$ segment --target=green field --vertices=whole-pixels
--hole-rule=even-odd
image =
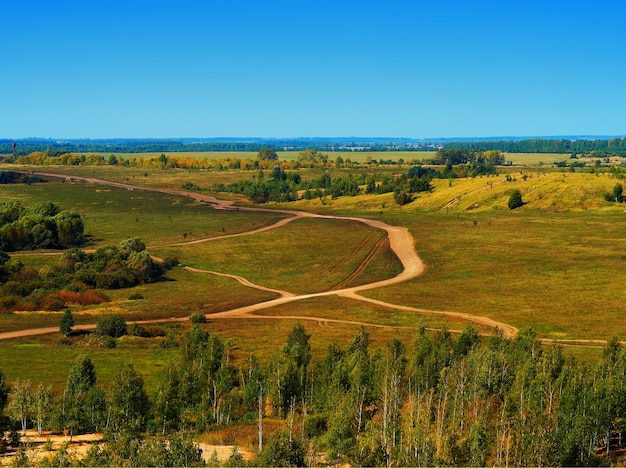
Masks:
[[[375,299],[429,310],[459,312],[484,316],[522,328],[531,326],[547,339],[608,339],[615,335],[626,336],[626,322],[622,313],[626,276],[623,267],[626,233],[623,208],[602,198],[617,182],[611,175],[538,170],[531,168],[510,168],[506,175],[433,181],[434,190],[401,207],[396,205],[391,194],[304,201],[280,205],[267,203],[263,208],[282,208],[379,219],[387,223],[408,228],[427,267],[425,274],[411,281],[362,293]],[[156,256],[172,256],[193,267],[243,276],[256,284],[300,294],[371,282],[396,275],[401,266],[387,243],[383,243],[356,277],[349,278],[383,237],[383,232],[356,222],[324,219],[297,219],[280,228],[257,234],[174,247],[169,244],[244,232],[272,224],[287,215],[268,212],[216,211],[187,197],[54,180],[48,183],[28,186],[0,186],[0,200],[21,200],[26,206],[46,199],[82,213],[91,247],[117,242],[128,237],[142,237]],[[106,313],[121,312],[130,320],[162,319],[200,312],[209,314],[273,299],[277,294],[243,286],[233,279],[175,268],[163,281],[126,290],[107,291],[111,301],[98,306],[73,307],[77,323],[93,323]],[[59,336],[0,342],[0,354],[13,356],[2,367],[10,378],[31,378],[35,353],[48,350],[66,366],[78,353],[95,353],[105,376],[124,358],[139,361],[148,382],[155,382],[163,365],[147,366],[151,358],[161,362],[168,357],[158,346],[159,339],[127,339],[115,350],[88,349],[77,339],[70,346],[58,344]],[[312,317],[403,327],[463,328],[465,323],[430,314],[410,313],[337,297],[316,297],[261,311],[259,315]],[[178,189],[185,180],[206,188],[216,181],[250,178],[252,173],[241,171],[219,172],[139,169],[108,167],[45,167],[45,171],[124,182],[140,186]],[[267,358],[280,346],[296,319],[249,319],[210,321],[206,328],[235,343],[234,359],[242,359],[251,351]],[[361,325],[311,320],[304,323],[314,334],[314,353],[322,355],[330,341],[348,342]],[[38,312],[0,315],[0,331],[57,325],[59,313]],[[410,343],[412,328],[370,328],[375,344],[397,334]],[[506,206],[512,189],[521,189],[525,205],[512,213]],[[61,366],[41,366],[41,376],[56,383],[63,381]],[[56,257],[24,256],[22,262],[37,269],[56,261]],[[584,359],[595,359],[598,351],[579,349],[572,351]],[[320,172],[304,169],[303,177],[318,177]],[[145,299],[132,301],[127,298],[137,292]],[[171,325],[175,331],[190,325]]]

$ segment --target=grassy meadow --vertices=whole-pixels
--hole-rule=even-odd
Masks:
[[[621,206],[602,199],[618,181],[613,176],[533,167],[513,167],[496,176],[433,181],[434,190],[401,207],[394,203],[392,194],[319,199],[263,206],[379,219],[389,224],[407,227],[428,269],[419,279],[362,294],[383,301],[437,311],[463,312],[488,317],[522,328],[532,326],[541,337],[559,339],[606,339],[616,335],[626,339],[626,320],[622,312],[626,286],[626,214]],[[46,199],[82,213],[91,248],[120,241],[128,237],[141,237],[157,257],[175,257],[188,266],[243,276],[256,284],[297,293],[319,292],[341,285],[356,285],[394,276],[402,268],[380,231],[356,222],[324,219],[297,219],[278,229],[252,235],[173,247],[169,244],[248,231],[274,223],[286,215],[267,212],[218,211],[185,197],[72,182],[53,181],[29,186],[0,186],[0,201],[21,200],[26,206]],[[160,282],[107,293],[111,301],[98,306],[74,307],[76,323],[95,323],[102,314],[122,313],[131,321],[187,316],[194,312],[217,312],[276,298],[276,294],[243,286],[232,279],[175,268]],[[0,342],[0,356],[12,356],[0,365],[9,379],[39,377],[62,386],[73,357],[86,352],[92,355],[99,377],[106,380],[123,360],[134,362],[151,386],[175,351],[160,347],[161,339],[123,338],[114,350],[95,349],[76,336],[69,345],[59,343],[60,334]],[[431,314],[408,313],[338,297],[306,299],[263,311],[258,315],[316,317],[389,326],[393,328],[368,327],[376,347],[399,335],[409,346],[416,326],[460,330],[467,324]],[[213,172],[77,166],[30,169],[104,179],[149,187],[178,189],[188,180],[201,187],[251,177],[251,172],[233,171]],[[224,339],[233,338],[233,359],[242,359],[253,351],[266,361],[284,342],[296,319],[259,318],[211,320],[204,326]],[[303,319],[316,355],[321,356],[332,341],[347,345],[361,325]],[[31,312],[0,315],[0,331],[58,325],[59,313]],[[22,256],[22,262],[37,269],[47,266],[56,257]],[[520,189],[525,205],[513,212],[508,209],[507,200],[514,189]],[[600,351],[574,348],[571,352],[584,359],[595,359]],[[378,249],[358,276],[350,277],[377,244]],[[166,325],[178,334],[191,326],[186,322]],[[316,171],[302,170],[303,177],[319,177]],[[132,293],[140,293],[145,299],[128,300]],[[538,164],[530,154],[525,164]]]
[[[212,271],[218,271],[245,277],[255,283],[274,288],[302,294],[325,291],[338,285],[360,265],[377,242],[383,238],[383,232],[354,221],[319,219],[298,219],[277,230],[272,230],[254,235],[219,240],[184,246],[159,248],[154,250],[158,255],[174,257],[194,268]],[[388,277],[387,271],[380,271],[376,279]],[[388,263],[381,263],[380,268],[386,267]],[[393,271],[399,271],[397,265]]]

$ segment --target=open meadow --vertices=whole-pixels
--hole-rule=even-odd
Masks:
[[[306,200],[280,204],[265,203],[261,208],[302,210],[327,215],[372,218],[407,228],[427,269],[421,276],[401,283],[360,293],[375,300],[422,309],[420,314],[338,297],[315,297],[255,312],[270,319],[239,318],[209,319],[206,328],[234,341],[234,359],[242,359],[251,351],[268,357],[283,341],[272,339],[272,330],[288,330],[296,322],[279,317],[300,317],[314,335],[314,352],[322,353],[331,341],[345,342],[364,324],[370,324],[374,342],[382,343],[381,336],[404,335],[408,343],[417,327],[462,330],[467,323],[427,312],[459,312],[485,317],[523,329],[531,326],[541,338],[574,340],[605,339],[626,334],[626,323],[621,314],[626,278],[623,267],[626,231],[623,209],[602,199],[617,181],[610,175],[540,170],[518,166],[498,175],[452,180],[433,180],[433,192],[420,193],[411,204],[396,206],[391,194]],[[207,272],[186,271],[179,267],[169,271],[163,281],[107,292],[110,301],[96,306],[73,306],[76,324],[95,323],[101,316],[120,312],[130,321],[185,317],[196,312],[211,314],[274,299],[283,291],[290,294],[307,294],[370,283],[397,275],[402,269],[383,232],[355,221],[306,218],[296,219],[279,228],[240,237],[218,238],[269,226],[290,215],[269,211],[213,210],[210,204],[179,195],[125,189],[52,178],[47,184],[0,186],[1,200],[18,200],[27,206],[46,199],[82,213],[90,248],[115,243],[129,237],[141,237],[155,256],[175,258],[184,265]],[[80,177],[91,177],[145,187],[179,190],[184,181],[206,188],[216,181],[249,179],[251,174],[245,171],[218,171],[146,170],[126,167],[75,167],[46,167],[46,171]],[[79,338],[61,346],[57,336],[21,338],[19,351],[2,367],[9,378],[28,378],[29,350],[52,349],[66,357],[86,351]],[[60,313],[34,312],[0,314],[0,332],[58,325]],[[24,264],[40,269],[59,261],[53,256],[40,256],[37,252],[19,258]],[[159,346],[127,339],[124,358]],[[512,212],[506,203],[512,189],[520,189],[526,205]],[[214,275],[207,271],[237,275],[269,290],[246,286],[232,278]],[[159,368],[140,367],[149,382],[158,379]],[[48,371],[42,366],[42,379],[59,379],[59,368]],[[161,324],[162,328],[189,329],[189,323]],[[17,343],[3,341],[0,348],[7,352]],[[596,350],[581,350],[577,354],[596,357]],[[134,293],[142,295],[140,300],[128,299]],[[480,327],[480,332],[489,333],[490,327]],[[63,357],[61,367],[72,361]],[[250,205],[239,196],[241,206]]]

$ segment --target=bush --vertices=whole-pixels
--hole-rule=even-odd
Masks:
[[[258,459],[260,466],[304,466],[305,462],[305,457],[306,451],[302,443],[295,438],[289,441],[289,436],[283,432],[272,434],[267,444],[259,454]]]
[[[508,207],[512,210],[522,206],[524,204],[520,190],[515,189],[511,194],[508,203]]]
[[[397,204],[401,206],[409,203],[413,201],[413,198],[411,194],[406,192],[402,190],[396,189],[394,192],[394,199],[396,203]]]
[[[145,297],[141,294],[139,293],[135,293],[129,296],[129,300],[143,300],[144,298]]]
[[[114,338],[118,338],[126,334],[127,334],[127,325],[124,317],[119,314],[114,314],[100,320],[97,325],[95,332],[100,335],[113,337]]]
[[[199,312],[195,312],[189,316],[189,319],[191,323],[206,323],[206,315]]]
[[[145,328],[142,325],[135,323],[128,325],[127,335],[128,334],[129,336],[133,336],[145,338],[149,337],[149,335]]]

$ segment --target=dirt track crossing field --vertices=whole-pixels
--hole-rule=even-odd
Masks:
[[[381,288],[416,278],[424,272],[426,267],[416,251],[413,239],[407,229],[403,227],[389,225],[377,220],[353,217],[323,215],[299,211],[250,207],[235,207],[233,202],[189,191],[143,187],[91,178],[36,172],[36,175],[109,186],[130,190],[137,190],[189,197],[208,204],[214,209],[223,210],[258,211],[281,213],[289,216],[271,225],[246,232],[226,236],[206,238],[172,245],[187,245],[232,237],[252,235],[281,227],[294,220],[303,218],[334,219],[356,221],[386,232],[391,248],[403,265],[403,271],[394,277],[367,284],[350,287],[342,287],[354,277],[356,272],[333,289],[319,293],[298,295],[285,291],[273,289],[255,284],[244,278],[219,272],[211,272],[185,267],[190,271],[202,274],[214,274],[230,277],[246,286],[273,292],[280,294],[279,298],[243,307],[211,314],[210,319],[292,319],[316,321],[321,325],[326,325],[331,322],[381,327],[370,323],[348,321],[306,316],[260,316],[252,313],[280,305],[304,299],[334,295],[370,303],[392,309],[417,313],[438,315],[462,320],[479,325],[501,330],[504,336],[508,338],[514,337],[519,331],[516,327],[484,317],[457,312],[428,310],[384,302],[362,296],[359,292],[372,289]],[[58,327],[47,328],[28,329],[11,332],[0,333],[0,340],[58,332]],[[582,340],[574,344],[579,346],[590,345],[598,346],[598,343],[586,343]],[[96,325],[81,325],[75,329],[93,329]],[[185,321],[187,318],[170,318],[159,321]],[[374,252],[367,257],[359,268],[364,268]]]

